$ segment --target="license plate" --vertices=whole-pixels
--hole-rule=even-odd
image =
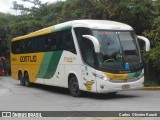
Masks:
[[[129,89],[130,89],[130,85],[128,84],[124,84],[126,85],[122,85],[122,89],[126,90]]]

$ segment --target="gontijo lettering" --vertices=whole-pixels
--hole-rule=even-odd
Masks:
[[[33,55],[35,56],[20,56],[20,62],[36,62],[37,60],[37,56]]]

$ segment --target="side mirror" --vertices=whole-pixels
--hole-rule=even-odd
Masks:
[[[96,53],[100,53],[100,45],[98,40],[96,40],[98,39],[90,35],[82,35],[83,37],[91,41],[92,41],[92,42],[94,46],[95,51]]]
[[[145,43],[146,51],[150,51],[150,41],[145,37],[141,36],[137,36],[137,38],[144,41]]]

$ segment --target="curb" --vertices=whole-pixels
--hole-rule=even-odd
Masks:
[[[160,87],[143,87],[142,90],[160,90]]]

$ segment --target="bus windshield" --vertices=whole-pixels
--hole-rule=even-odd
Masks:
[[[100,52],[98,55],[98,59],[99,67],[103,69],[108,68],[106,69],[124,70],[129,70],[138,68],[142,66],[141,56],[140,53],[138,43],[135,36],[133,31],[121,32],[116,31],[100,30],[93,30],[93,36],[97,38],[100,44]]]

